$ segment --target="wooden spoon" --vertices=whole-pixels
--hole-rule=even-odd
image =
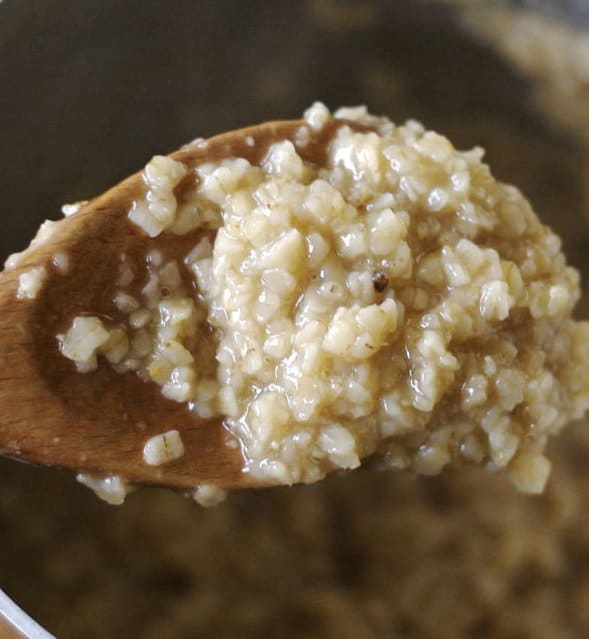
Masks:
[[[146,251],[156,247],[168,257],[183,258],[199,239],[201,230],[178,236],[168,233],[152,240],[127,219],[132,200],[142,196],[146,187],[139,172],[83,206],[78,213],[59,222],[53,235],[44,243],[26,249],[16,267],[0,273],[0,453],[13,458],[100,475],[120,475],[132,482],[166,485],[186,489],[205,483],[231,489],[260,485],[244,472],[241,451],[227,445],[231,438],[220,419],[198,419],[183,405],[164,398],[158,385],[141,381],[135,373],[119,374],[103,363],[96,372],[81,374],[59,353],[56,335],[65,330],[75,315],[89,313],[113,316],[112,298],[122,253],[127,255],[136,272],[142,272]],[[194,167],[202,163],[236,155],[258,164],[273,141],[289,139],[295,144],[304,122],[296,120],[267,123],[219,135],[203,143],[193,143],[170,155],[188,167],[189,175],[177,188],[177,195],[195,182]],[[179,430],[186,450],[183,458],[162,466],[149,466],[142,460],[143,443],[151,436],[172,429]],[[326,147],[336,128],[347,122],[334,120],[319,132],[306,128],[307,141],[296,149],[306,161],[322,165]],[[16,299],[20,274],[40,265],[47,269],[47,280],[35,299]],[[69,257],[69,274],[61,275],[51,261],[62,252]]]

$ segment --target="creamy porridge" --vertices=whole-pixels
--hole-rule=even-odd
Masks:
[[[353,469],[376,451],[386,466],[434,474],[453,461],[473,462],[505,471],[522,492],[542,492],[551,467],[543,452],[548,438],[589,407],[589,324],[569,319],[580,292],[577,273],[566,265],[558,237],[541,223],[516,187],[495,181],[479,148],[458,152],[448,139],[411,120],[403,126],[369,115],[363,107],[341,109],[333,115],[319,102],[307,111],[294,144],[287,140],[273,142],[258,167],[240,156],[198,165],[193,186],[175,197],[188,168],[169,157],[157,156],[144,168],[145,198],[134,201],[128,219],[150,237],[202,230],[202,236],[181,260],[166,260],[157,249],[145,254],[146,283],[137,296],[129,291],[135,276],[122,256],[113,304],[125,320],[115,323],[90,315],[76,317],[59,340],[61,351],[82,372],[90,372],[102,357],[119,372],[136,371],[145,380],[157,383],[165,397],[184,404],[200,417],[221,417],[244,451],[244,470],[271,483],[314,482],[334,468]],[[305,162],[296,150],[308,142],[309,132],[318,130],[340,119],[329,142],[324,167]]]

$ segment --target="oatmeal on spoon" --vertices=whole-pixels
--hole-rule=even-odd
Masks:
[[[520,191],[494,179],[480,148],[459,152],[446,138],[413,121],[398,126],[359,107],[330,112],[317,102],[297,121],[272,122],[192,142],[169,156],[155,156],[142,171],[89,202],[64,207],[65,220],[45,223],[28,250],[10,257],[0,278],[2,378],[0,385],[0,453],[20,459],[77,470],[79,479],[111,503],[121,503],[133,484],[161,484],[189,491],[201,504],[215,503],[228,489],[316,482],[332,471],[358,468],[367,457],[386,467],[434,475],[451,463],[474,463],[505,471],[520,491],[541,493],[551,469],[544,452],[548,438],[589,408],[589,323],[570,319],[580,291],[577,272],[566,264],[559,238],[541,223]]]

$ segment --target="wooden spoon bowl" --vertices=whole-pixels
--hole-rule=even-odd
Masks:
[[[144,195],[145,183],[138,172],[83,206],[79,212],[60,221],[50,239],[25,251],[16,267],[0,273],[0,452],[8,457],[100,475],[120,475],[132,482],[166,485],[189,490],[204,482],[228,489],[260,486],[243,468],[244,461],[240,450],[220,419],[198,419],[182,404],[164,398],[158,385],[141,381],[136,373],[118,374],[103,362],[95,372],[81,374],[59,351],[56,335],[64,331],[76,315],[89,313],[114,317],[113,295],[122,253],[136,272],[144,271],[145,253],[156,247],[168,258],[182,259],[203,234],[198,230],[179,236],[167,232],[152,240],[127,219],[132,202]],[[187,145],[170,156],[186,165],[189,173],[176,189],[178,199],[196,178],[193,169],[200,164],[228,157],[243,157],[258,164],[272,142],[289,138],[295,145],[303,120],[271,122],[219,135],[204,142]],[[171,429],[179,430],[186,450],[182,458],[162,466],[149,466],[142,459],[142,449],[147,438]],[[327,143],[343,121],[334,121],[317,133],[308,128],[308,141],[296,149],[305,161],[320,165],[324,162]],[[47,279],[35,299],[16,299],[20,274],[38,265],[47,268]],[[67,275],[60,274],[53,264],[55,254],[65,253],[70,261]]]

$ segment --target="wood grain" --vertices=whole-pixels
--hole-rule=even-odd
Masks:
[[[188,490],[201,483],[212,483],[229,489],[259,485],[244,471],[241,450],[227,446],[230,437],[220,419],[204,420],[191,415],[184,405],[165,399],[156,384],[140,381],[135,373],[117,374],[104,363],[93,373],[79,374],[71,362],[59,354],[56,335],[65,329],[75,314],[88,313],[115,314],[112,298],[115,277],[122,252],[138,263],[149,249],[157,246],[169,256],[183,258],[198,239],[198,231],[182,236],[167,234],[150,240],[126,217],[133,199],[143,196],[144,184],[138,172],[87,204],[80,212],[59,222],[57,230],[45,244],[28,249],[16,268],[0,273],[0,453],[21,460],[99,474],[118,474],[134,482],[174,486]],[[195,178],[191,169],[204,162],[235,156],[258,163],[274,140],[294,138],[303,121],[283,121],[264,124],[212,137],[205,145],[189,145],[170,155],[188,166],[189,176],[179,187],[178,196]],[[186,454],[175,462],[156,467],[144,464],[141,453],[147,437],[173,428],[180,431]],[[35,300],[16,300],[19,274],[42,264],[50,275]],[[318,133],[311,132],[310,142],[297,150],[307,162],[323,165],[326,143],[343,122],[336,121]],[[70,262],[69,274],[63,277],[51,264],[56,252],[67,252]]]

